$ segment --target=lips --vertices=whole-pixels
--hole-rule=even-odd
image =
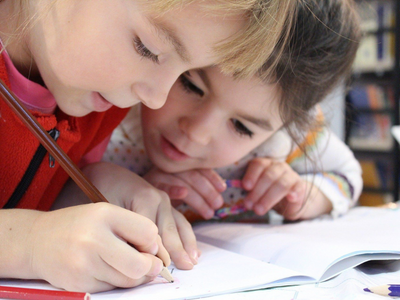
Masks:
[[[98,93],[93,93],[92,96],[92,102],[94,107],[94,111],[101,112],[105,111],[112,107],[113,105]]]
[[[170,142],[165,138],[162,135],[161,137],[161,141],[160,143],[161,149],[165,155],[167,157],[172,160],[177,161],[181,161],[185,160],[189,158],[189,156],[179,150]]]

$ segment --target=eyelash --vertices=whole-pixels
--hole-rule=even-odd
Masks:
[[[159,60],[158,55],[153,54],[148,48],[144,45],[139,37],[135,37],[134,40],[134,45],[136,50],[139,55],[143,57],[151,60],[155,63],[159,64]]]
[[[194,93],[200,96],[204,96],[204,92],[190,81],[185,75],[181,75],[179,79],[180,82],[182,86],[187,93]],[[241,136],[247,136],[251,138],[251,137],[255,134],[251,131],[239,121],[236,119],[231,119],[232,125],[234,126],[234,130]]]
[[[251,131],[238,120],[236,119],[231,119],[231,121],[234,127],[236,132],[241,136],[247,136],[251,138],[253,137],[254,133]]]
[[[200,97],[204,96],[204,91],[199,88],[188,79],[185,75],[181,75],[179,78],[179,80],[184,90],[188,93],[194,93],[200,96]]]

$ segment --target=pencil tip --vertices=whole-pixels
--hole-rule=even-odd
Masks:
[[[366,292],[370,292],[372,291],[368,288],[364,288],[364,291]]]
[[[160,275],[169,282],[171,283],[175,281],[174,280],[171,274],[167,268],[165,267],[163,267],[163,268],[159,275]]]

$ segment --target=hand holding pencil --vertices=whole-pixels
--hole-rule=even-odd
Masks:
[[[4,210],[0,212],[3,224],[7,224],[7,233],[0,232],[3,238],[2,243],[6,247],[0,247],[0,264],[4,267],[0,272],[1,277],[44,279],[56,287],[72,290],[90,292],[104,291],[117,287],[133,287],[148,281],[157,276],[163,269],[163,262],[154,255],[158,255],[167,265],[170,263],[169,256],[160,239],[156,225],[149,219],[126,209],[109,204],[103,196],[82,173],[11,91],[0,81],[0,92],[8,104],[78,185],[93,202],[104,202],[90,205],[85,205],[67,208],[45,213],[45,212],[22,210]]]

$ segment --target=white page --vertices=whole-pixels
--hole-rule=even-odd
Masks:
[[[253,224],[205,224],[195,227],[195,233],[200,241],[266,262],[274,264],[291,269],[305,275],[318,279],[322,277],[324,273],[333,263],[357,253],[374,253],[385,252],[400,255],[400,238],[392,238],[397,236],[400,225],[400,210],[361,207],[357,207],[341,218],[334,220],[330,218],[323,218],[292,224],[275,225]],[[360,262],[355,260],[354,267]]]
[[[317,284],[309,284],[298,286],[283,287],[260,290],[252,292],[247,292],[218,296],[207,298],[207,300],[295,300],[311,300],[309,299],[323,300],[390,300],[390,297],[385,297],[375,294],[365,292],[363,289],[367,287],[377,286],[385,284],[389,282],[398,282],[400,275],[400,261],[395,262],[382,262],[364,265],[360,268],[350,269],[342,273],[338,276],[328,281]]]
[[[193,270],[185,271],[174,269],[172,273],[175,283],[169,283],[164,279],[160,277],[150,283],[131,289],[120,289],[98,294],[92,294],[92,300],[127,299],[142,300],[165,299],[183,299],[198,298],[203,296],[214,295],[267,286],[269,283],[289,277],[294,277],[300,275],[292,271],[262,262],[208,245],[199,243],[199,248],[203,251],[198,263]],[[0,285],[6,285],[36,288],[52,289],[50,285],[42,282],[32,281],[20,281],[14,280],[10,281],[0,280]],[[303,278],[295,278],[303,282],[308,279]]]

